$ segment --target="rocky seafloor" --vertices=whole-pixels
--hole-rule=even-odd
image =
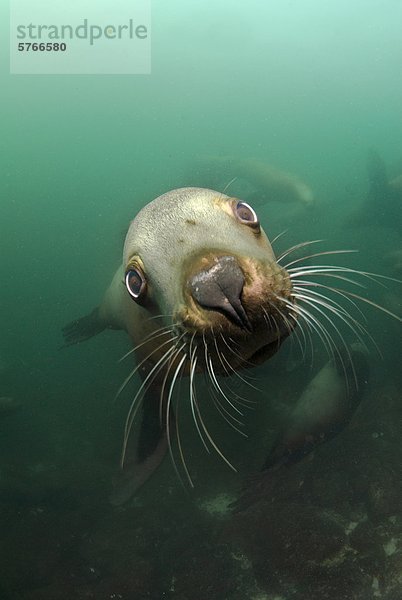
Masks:
[[[107,499],[113,469],[84,451],[80,462],[60,453],[54,461],[45,448],[29,460],[29,453],[8,452],[11,442],[4,431],[18,427],[18,415],[0,424],[3,448],[0,464],[0,599],[5,600],[146,600],[371,600],[400,600],[402,595],[402,403],[399,388],[395,382],[389,381],[373,387],[355,418],[344,432],[303,462],[247,481],[234,509],[231,503],[239,495],[240,479],[187,494],[176,484],[172,467],[167,463],[130,505],[120,508],[111,507]]]

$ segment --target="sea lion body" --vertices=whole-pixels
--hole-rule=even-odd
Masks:
[[[310,187],[296,175],[283,170],[268,164],[264,161],[253,159],[236,160],[236,169],[240,176],[256,186],[259,192],[263,195],[262,200],[268,200],[287,203],[290,202],[298,202],[308,207],[312,206],[314,202],[314,196]]]
[[[125,329],[133,344],[138,372],[144,383],[143,422],[136,463],[155,466],[158,461],[149,459],[154,452],[161,458],[166,445],[165,437],[171,413],[171,391],[178,374],[190,375],[191,382],[196,373],[206,372],[213,384],[217,374],[225,375],[259,364],[274,354],[296,325],[290,277],[286,270],[278,265],[270,243],[259,223],[255,212],[247,204],[218,192],[201,188],[182,188],[166,193],[142,208],[130,225],[124,245],[122,266],[118,268],[100,306],[89,315],[70,324],[64,330],[66,344],[82,341],[106,328]],[[190,398],[194,411],[198,411],[190,382]],[[136,479],[142,483],[145,478],[137,473]],[[129,417],[126,434],[132,426]],[[126,500],[126,494],[118,495]],[[164,415],[160,423],[160,412]]]
[[[142,406],[142,418],[135,458],[126,462],[123,485],[113,498],[115,504],[126,501],[157,467],[169,448],[174,463],[172,440],[178,423],[174,416],[176,382],[184,375],[188,376],[188,399],[196,428],[205,446],[213,448],[228,463],[206,428],[195,389],[195,375],[202,372],[226,406],[221,406],[226,418],[232,419],[238,397],[228,398],[219,383],[219,376],[237,375],[237,371],[260,364],[271,357],[301,321],[329,345],[332,339],[319,320],[327,309],[327,320],[336,317],[355,331],[357,320],[330,298],[322,302],[323,295],[314,291],[317,276],[327,276],[328,267],[300,266],[300,259],[287,259],[289,270],[279,264],[254,209],[241,200],[205,188],[180,188],[162,195],[142,208],[131,223],[124,244],[122,265],[118,268],[100,305],[88,315],[69,324],[63,329],[66,345],[85,340],[107,328],[124,329],[131,339],[136,366],[119,391],[137,373],[142,380],[131,405],[125,429],[123,455],[124,459],[131,428],[138,410]],[[317,376],[296,405],[267,462],[267,466],[291,462],[307,452],[318,442],[328,439],[347,423],[361,399],[359,395],[347,396],[339,364],[331,361]],[[344,289],[341,295],[366,302],[400,321],[397,315],[361,296]],[[182,469],[192,484],[177,432],[175,445],[181,457]],[[306,242],[292,247],[281,255],[280,261],[311,242]],[[331,275],[339,273],[343,279],[344,267],[329,266]],[[345,347],[346,357],[343,351],[342,369],[348,368],[349,354]],[[367,273],[354,270],[357,276],[366,277]],[[318,283],[320,291],[332,288]],[[305,281],[309,274],[315,277],[313,282]]]
[[[295,463],[315,449],[318,445],[331,439],[343,430],[349,423],[361,401],[368,385],[369,377],[369,367],[366,349],[360,344],[354,344],[349,348],[343,347],[337,349],[333,356],[320,370],[309,383],[298,399],[279,432],[264,465],[264,470]]]

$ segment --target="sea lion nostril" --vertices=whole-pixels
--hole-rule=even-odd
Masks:
[[[244,275],[235,258],[230,256],[222,256],[212,266],[205,270],[198,273],[190,280],[189,284],[193,298],[203,307],[218,310],[222,312],[238,325],[251,331],[252,327],[243,306],[241,302],[241,295],[244,284]]]

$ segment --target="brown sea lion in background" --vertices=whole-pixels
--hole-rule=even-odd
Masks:
[[[13,414],[16,411],[22,407],[22,403],[10,397],[0,397],[0,418]]]
[[[390,252],[384,256],[384,264],[391,269],[392,273],[396,276],[402,276],[402,247],[401,249]]]
[[[209,176],[216,184],[226,184],[233,179],[239,179],[244,180],[250,184],[254,191],[247,197],[252,201],[265,202],[298,203],[310,208],[314,203],[314,194],[310,187],[298,176],[276,167],[261,159],[253,158],[241,158],[229,156],[207,157],[200,161],[207,181]]]
[[[387,170],[384,162],[380,156],[375,150],[369,152],[367,163],[367,167],[369,182],[369,190],[365,199],[361,205],[348,219],[353,226],[377,226],[389,228],[395,230],[398,234],[402,235],[402,175],[390,180],[387,174]]]

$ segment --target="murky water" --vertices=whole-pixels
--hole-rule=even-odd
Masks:
[[[335,438],[319,447],[304,460],[249,481],[248,476],[259,472],[285,416],[328,357],[319,334],[307,332],[305,359],[296,340],[289,339],[274,358],[250,373],[258,390],[235,378],[229,385],[256,405],[244,415],[247,440],[231,429],[216,412],[204,382],[197,383],[210,431],[239,472],[233,473],[215,452],[207,453],[199,439],[187,401],[187,383],[183,384],[183,446],[196,488],[182,487],[168,458],[132,500],[117,509],[108,501],[119,463],[125,417],[140,380],[134,380],[115,404],[112,399],[133,364],[117,360],[131,348],[123,332],[107,331],[83,344],[62,348],[61,327],[95,308],[119,263],[127,226],[142,206],[166,190],[186,186],[214,187],[252,203],[270,240],[285,231],[273,246],[277,254],[306,240],[324,240],[317,250],[357,249],[358,253],[306,259],[306,264],[337,264],[402,280],[402,148],[402,37],[402,3],[398,0],[337,2],[310,0],[195,3],[152,2],[152,75],[9,75],[7,6],[0,6],[2,41],[1,65],[0,328],[0,597],[9,600],[109,599],[332,600],[399,599],[402,595],[402,432],[401,323],[396,318],[350,295],[336,300],[362,324],[373,339],[362,333],[369,350],[370,379],[355,415]],[[343,286],[401,318],[401,282],[362,278],[360,288],[343,281]],[[267,188],[244,165],[250,160],[303,182],[313,194],[312,202]],[[338,318],[338,326],[348,345],[356,335]],[[314,253],[303,248],[295,258]],[[241,496],[240,509],[229,508]]]

